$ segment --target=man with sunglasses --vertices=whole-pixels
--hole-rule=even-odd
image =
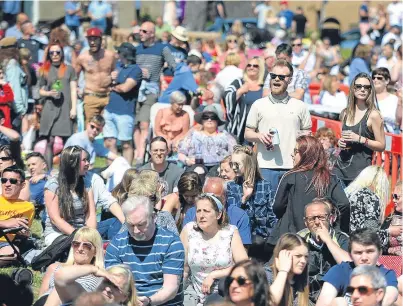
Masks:
[[[88,50],[83,52],[78,56],[75,69],[76,69],[77,78],[79,78],[81,71],[84,71],[85,85],[83,95],[84,107],[85,121],[87,124],[89,120],[96,115],[100,115],[109,101],[109,94],[112,82],[112,73],[115,69],[116,63],[115,53],[109,50],[102,49],[102,31],[97,28],[89,28],[86,33],[89,46]]]
[[[349,239],[348,235],[333,226],[336,217],[329,205],[328,200],[314,199],[313,202],[305,206],[304,217],[306,228],[297,233],[307,242],[309,249],[309,266],[310,300],[315,303],[322,286],[322,279],[325,274],[331,267],[344,261],[350,261],[350,256],[347,250]]]
[[[302,39],[300,37],[296,37],[292,42],[292,65],[297,68],[299,67],[306,58],[309,55],[307,51],[303,49]]]
[[[392,270],[387,269],[382,265],[377,265],[377,262],[381,254],[381,242],[378,235],[374,230],[364,228],[356,231],[351,235],[349,245],[349,250],[352,261],[344,261],[341,263],[332,267],[323,278],[324,283],[316,305],[321,306],[327,306],[332,304],[333,300],[337,297],[345,297],[349,303],[351,300],[351,294],[347,292],[348,285],[354,268],[361,266],[370,266],[377,267],[380,273],[385,277],[387,285],[385,291],[385,296],[382,302],[383,306],[393,305],[398,296],[396,273]]]
[[[1,181],[1,187],[2,193],[0,196],[0,229],[5,229],[21,227],[25,229],[20,233],[25,236],[32,223],[34,217],[35,209],[33,204],[25,201],[19,200],[20,191],[25,187],[25,176],[24,171],[15,166],[11,166],[3,170]],[[0,237],[0,260],[13,260],[15,255],[13,250],[4,237]],[[15,235],[7,235],[12,241],[15,237]]]
[[[103,117],[99,115],[96,115],[87,123],[86,130],[82,132],[78,132],[69,137],[64,146],[65,148],[71,146],[78,146],[84,149],[89,153],[90,157],[90,164],[94,165],[96,156],[104,157],[110,160],[114,160],[119,156],[106,148],[105,148],[103,144],[95,141],[95,138],[101,133],[103,128],[105,124],[105,121]]]
[[[284,60],[277,60],[274,64],[269,77],[271,92],[268,96],[260,99],[253,103],[251,107],[246,121],[245,138],[248,141],[257,143],[257,156],[258,162],[263,178],[271,184],[271,190],[275,193],[281,177],[284,173],[293,167],[293,161],[292,156],[297,137],[302,133],[309,133],[312,125],[309,111],[305,103],[293,97],[287,93],[287,87],[291,81],[293,72],[293,68],[291,64]],[[277,139],[276,143],[273,146],[273,139]]]
[[[289,79],[286,89],[290,96],[296,99],[303,101],[305,92],[308,86],[307,78],[303,70],[296,68],[294,68]],[[281,59],[291,63],[293,62],[292,52],[292,48],[290,45],[283,43],[278,46],[275,52],[277,61]],[[271,91],[271,74],[268,74],[264,83],[263,92],[263,97],[268,96]]]
[[[140,35],[141,44],[137,47],[136,58],[136,62],[142,70],[143,78],[136,107],[135,130],[134,135],[136,151],[135,156],[137,163],[143,164],[145,150],[145,144],[148,134],[151,106],[156,102],[159,95],[161,73],[165,63],[167,63],[169,68],[175,70],[177,64],[168,45],[156,42],[155,31],[155,27],[154,23],[148,21],[141,24]]]

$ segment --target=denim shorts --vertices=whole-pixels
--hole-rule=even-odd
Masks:
[[[8,242],[0,242],[0,249],[7,246],[10,246]]]
[[[104,138],[113,138],[117,139],[121,141],[131,141],[133,137],[134,127],[134,119],[135,121],[134,115],[126,114],[117,114],[109,111],[105,109],[103,115],[105,121],[105,125],[103,131]]]

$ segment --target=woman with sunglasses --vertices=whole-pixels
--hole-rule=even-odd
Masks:
[[[236,145],[236,141],[234,137],[226,131],[220,132],[218,128],[226,123],[221,119],[218,110],[214,104],[205,107],[203,111],[196,114],[194,118],[197,123],[201,124],[201,130],[191,129],[183,141],[180,144],[178,153],[179,160],[189,167],[198,164],[206,166],[209,171],[213,166],[218,166],[224,157],[232,153],[234,145]]]
[[[71,266],[78,271],[83,265],[91,265],[98,269],[104,269],[104,257],[102,239],[96,229],[85,227],[83,227],[78,230],[74,236],[69,253],[67,261],[63,264],[58,262],[51,264],[48,268],[42,280],[42,283],[39,292],[40,299],[33,306],[48,305],[60,305],[61,303],[59,296],[56,290],[54,290],[55,284],[55,272],[66,266]],[[84,290],[88,292],[95,291],[99,283],[100,279],[93,275],[89,275],[78,278],[75,282],[83,286]]]
[[[251,147],[236,145],[233,152],[230,165],[236,174],[235,180],[227,183],[227,206],[235,205],[245,210],[251,220],[252,238],[253,243],[248,250],[248,256],[262,260],[266,260],[264,253],[264,245],[266,240],[277,221],[272,208],[273,196],[270,183],[264,180],[261,175],[258,164],[256,155],[253,151]]]
[[[21,158],[21,153],[20,142],[12,143],[10,145],[4,145],[0,146],[0,174],[7,168],[14,165],[21,169],[25,169],[25,165]],[[29,180],[26,180],[24,188],[20,191],[19,199],[25,201],[30,201],[30,187]],[[0,189],[0,195],[1,193],[1,188]],[[0,186],[1,187],[1,183]]]
[[[312,136],[301,136],[297,138],[295,147],[292,155],[294,166],[290,171],[286,172],[280,181],[275,197],[273,205],[273,210],[278,220],[267,241],[269,244],[274,246],[281,235],[290,232],[296,233],[305,228],[304,215],[305,206],[310,203],[316,198],[329,198],[337,207],[341,213],[340,223],[342,231],[349,232],[349,218],[350,220],[349,208],[350,204],[343,189],[339,180],[336,176],[331,174],[327,162],[327,156],[320,141]]]
[[[45,224],[44,237],[45,245],[49,246],[55,239],[61,235],[69,235],[73,233],[75,229],[85,226],[97,229],[96,212],[93,194],[90,183],[83,180],[89,168],[89,156],[88,152],[78,146],[65,147],[61,154],[59,172],[57,177],[49,179],[45,185],[44,197],[46,209],[48,214]]]
[[[381,166],[367,166],[345,190],[348,199],[350,203],[350,233],[351,233],[361,228],[368,228],[379,229],[385,217],[385,211],[390,199],[390,188],[387,174]],[[381,240],[385,240],[385,238],[380,236]]]
[[[394,209],[392,213],[386,218],[381,227],[381,230],[378,231],[378,235],[380,236],[383,248],[382,255],[393,255],[400,256],[399,260],[401,261],[402,252],[403,248],[403,240],[402,236],[403,232],[402,204],[403,200],[402,195],[402,182],[401,180],[396,183],[392,197],[394,205]]]
[[[240,58],[240,62],[239,67],[241,69],[245,69],[247,63],[247,59],[245,55],[245,45],[242,37],[238,37],[232,34],[227,36],[225,42],[224,51],[220,57],[219,56],[219,60],[220,68],[223,69],[224,67],[225,59],[229,53],[234,53],[238,54]]]
[[[385,148],[385,141],[384,122],[376,104],[375,89],[374,84],[368,74],[361,73],[356,76],[351,84],[347,108],[342,111],[340,115],[340,119],[343,123],[342,128],[342,136],[337,144],[342,150],[335,164],[335,172],[340,179],[342,179],[346,186],[353,181],[364,168],[371,165],[373,152],[377,151],[382,152]]]
[[[55,137],[58,136],[65,140],[73,134],[73,121],[76,117],[77,91],[77,79],[73,67],[64,63],[64,57],[63,46],[56,41],[48,46],[46,60],[40,72],[40,94],[45,100],[41,117],[39,136],[47,140],[47,147],[44,155],[50,169],[52,169],[53,161],[53,148]]]
[[[245,260],[235,264],[225,281],[224,295],[226,299],[231,302],[236,306],[269,306],[271,300],[270,293],[268,289],[269,285],[267,279],[265,271],[262,265],[253,259],[251,260]]]
[[[227,131],[236,136],[242,145],[244,142],[244,135],[247,115],[253,103],[263,97],[263,87],[265,70],[264,67],[264,62],[258,57],[253,57],[248,61],[242,78],[235,79],[226,89],[224,96],[227,118],[228,123],[226,127]]]
[[[388,93],[388,86],[391,82],[391,78],[388,68],[381,67],[372,71],[372,78],[376,92],[376,96],[378,103],[379,110],[384,120],[385,126],[385,131],[391,133],[399,133],[399,126],[396,126],[396,112],[398,104],[398,98],[396,95]]]
[[[214,194],[201,194],[196,200],[196,222],[189,222],[184,228],[181,233],[181,238],[185,251],[185,259],[184,282],[189,281],[189,285],[185,291],[184,304],[202,306],[208,295],[218,292],[218,280],[227,276],[234,264],[247,259],[247,255],[242,243],[239,233],[235,226],[228,224],[228,218],[222,202]]]
[[[76,299],[81,294],[87,291],[83,285],[76,283],[78,279],[86,277],[92,276],[97,277],[99,286],[94,291],[102,293],[104,299],[106,304],[129,306],[135,306],[139,305],[137,298],[137,292],[135,287],[135,283],[133,275],[129,267],[125,265],[116,265],[111,267],[106,270],[92,265],[82,265],[79,270],[71,266],[66,266],[56,272],[55,279],[55,288],[63,303],[70,303]]]
[[[295,305],[302,306],[309,306],[308,261],[308,248],[306,243],[298,234],[286,233],[280,237],[274,249],[273,256],[274,261],[270,266],[266,266],[266,274],[270,287],[270,296],[273,305],[280,306],[291,306]]]

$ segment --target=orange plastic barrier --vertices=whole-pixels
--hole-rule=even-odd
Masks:
[[[386,146],[384,152],[376,152],[374,155],[373,164],[382,165],[387,174],[391,177],[391,181],[392,191],[399,177],[403,179],[403,170],[402,139],[402,135],[397,135],[386,133],[385,138],[386,142]],[[315,116],[311,116],[312,122],[312,132],[315,133],[318,129],[322,127],[326,127],[331,128],[335,132],[337,137],[340,138],[341,134],[342,124],[341,122],[320,117]],[[400,161],[400,172],[399,169],[399,159]]]
[[[321,84],[319,83],[310,83],[309,86],[309,93],[312,101],[313,101],[313,97],[319,95],[320,93]],[[315,104],[314,101],[313,104]]]

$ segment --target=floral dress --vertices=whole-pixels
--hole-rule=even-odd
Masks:
[[[232,225],[228,225],[219,231],[218,236],[209,241],[204,240],[200,231],[196,231],[194,228],[196,224],[195,222],[189,222],[186,226],[188,237],[188,250],[187,259],[191,274],[190,278],[193,288],[198,296],[198,305],[203,305],[203,304],[207,296],[202,293],[202,284],[204,280],[210,272],[227,268],[234,265],[233,257],[231,247],[231,243],[236,227]],[[211,292],[212,293],[218,292],[218,282],[217,281],[212,285]]]

